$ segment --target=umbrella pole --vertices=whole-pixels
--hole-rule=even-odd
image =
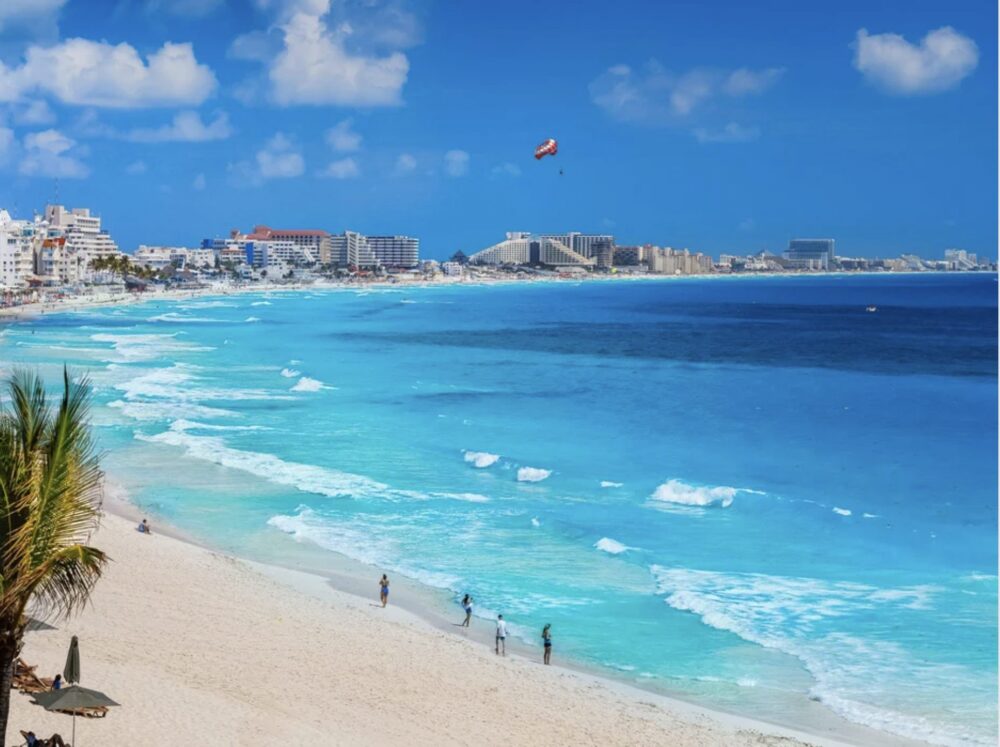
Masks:
[[[75,733],[75,721],[76,713],[74,710],[72,718],[72,740],[71,744],[74,745],[76,744]]]

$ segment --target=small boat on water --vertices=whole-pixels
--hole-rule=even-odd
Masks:
[[[866,308],[866,312],[873,313],[878,311],[878,310],[877,306],[873,305],[868,305]]]

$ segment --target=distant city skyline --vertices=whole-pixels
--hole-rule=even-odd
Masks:
[[[642,2],[551,4],[558,28],[528,22],[537,6],[519,2],[455,8],[393,0],[331,3],[327,0],[49,0],[0,7],[0,207],[23,219],[49,202],[89,207],[129,253],[141,244],[197,247],[202,238],[262,224],[421,238],[421,256],[439,259],[491,245],[506,231],[614,233],[619,243],[684,247],[711,255],[783,252],[796,236],[830,236],[842,256],[940,256],[951,248],[997,257],[997,133],[996,5],[972,1],[812,7],[784,2],[766,8],[719,2],[673,8]],[[533,149],[548,136],[559,140],[558,154],[536,162]]]

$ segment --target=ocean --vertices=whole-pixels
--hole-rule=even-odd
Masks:
[[[2,326],[0,368],[37,364],[54,385],[64,363],[94,384],[93,420],[107,471],[155,521],[166,521],[219,548],[269,561],[306,552],[320,568],[333,552],[428,585],[454,601],[470,592],[484,618],[503,612],[515,634],[537,647],[542,624],[551,623],[558,656],[629,681],[736,711],[783,720],[816,702],[852,722],[939,744],[995,744],[997,728],[997,281],[993,274],[924,275],[730,278],[323,290],[230,295],[51,314]]]

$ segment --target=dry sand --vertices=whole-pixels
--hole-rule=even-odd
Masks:
[[[831,743],[764,724],[716,713],[557,667],[547,667],[520,657],[497,658],[486,646],[437,629],[401,608],[382,609],[369,600],[331,589],[321,578],[231,558],[162,534],[143,536],[129,520],[108,514],[93,541],[114,559],[87,609],[72,620],[27,633],[22,656],[46,677],[61,671],[71,635],[79,635],[84,685],[104,691],[122,704],[103,719],[77,719],[77,744],[210,745],[487,745],[787,745]],[[25,695],[13,693],[8,733],[14,745],[20,728],[48,737],[54,730],[69,738],[70,717],[46,712]]]

